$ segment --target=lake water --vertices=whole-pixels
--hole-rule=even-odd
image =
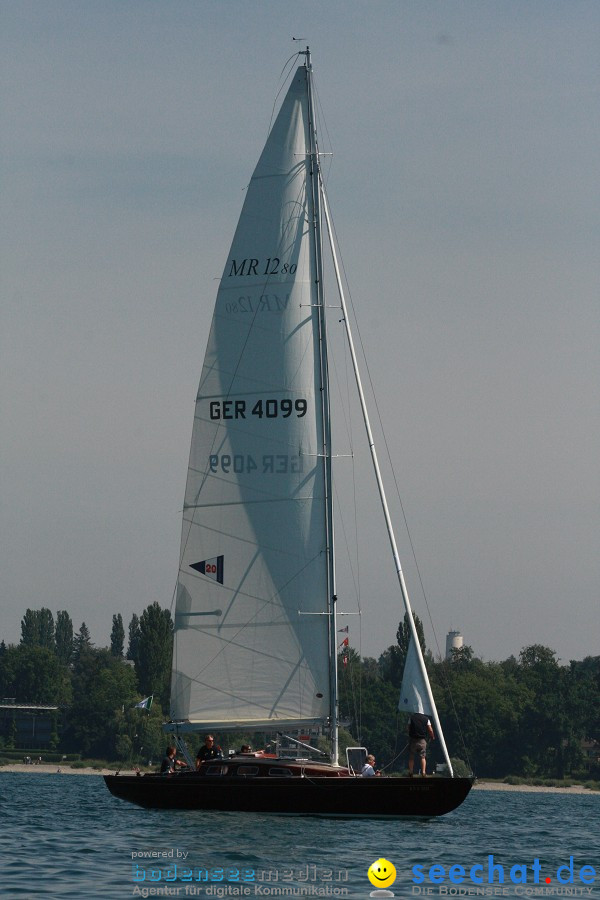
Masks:
[[[47,898],[89,898],[107,900],[140,896],[209,897],[313,896],[367,898],[373,889],[367,878],[368,867],[380,857],[394,864],[398,877],[389,887],[396,897],[481,896],[582,896],[600,900],[600,796],[487,791],[472,791],[463,806],[445,817],[426,820],[341,820],[246,814],[143,810],[110,796],[101,777],[0,773],[0,806],[3,828],[0,867],[0,897],[12,900]],[[429,868],[436,864],[444,867],[432,876],[445,879],[439,884],[430,880]],[[490,854],[494,865],[503,866],[504,884],[500,884],[500,869],[489,872]],[[415,885],[412,866],[420,866],[423,880]],[[160,859],[131,854],[173,853]],[[539,859],[538,885],[534,885],[534,860]],[[448,873],[451,866],[462,866],[466,875],[460,884],[461,869]],[[561,873],[565,886],[557,880],[557,868],[567,866]],[[484,883],[477,887],[469,871],[478,864],[472,875]],[[573,880],[569,882],[570,856],[573,860]]]

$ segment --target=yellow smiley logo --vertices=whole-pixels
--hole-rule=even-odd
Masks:
[[[390,886],[396,879],[396,870],[393,864],[386,859],[380,858],[372,863],[367,872],[369,880],[374,887],[383,888]]]

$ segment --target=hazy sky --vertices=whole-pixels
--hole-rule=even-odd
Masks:
[[[574,0],[513,2],[394,0],[305,2],[210,0],[83,2],[1,2],[3,74],[2,145],[2,502],[0,638],[17,642],[25,607],[69,610],[77,629],[85,620],[97,645],[107,644],[113,613],[130,616],[155,600],[169,607],[176,577],[182,506],[195,395],[217,286],[249,178],[265,138],[293,35],[310,42],[320,102],[333,151],[328,178],[329,197],[390,451],[439,641],[452,626],[486,659],[502,659],[538,641],[555,649],[562,661],[600,653],[600,377],[599,90],[600,3]],[[365,551],[360,571],[362,626],[349,618],[351,641],[364,654],[377,655],[394,641],[401,610],[371,483],[357,488],[359,532]],[[427,617],[403,527],[398,534],[415,610]],[[339,567],[341,608],[356,609],[344,560]],[[351,493],[349,459],[338,460],[344,497]]]

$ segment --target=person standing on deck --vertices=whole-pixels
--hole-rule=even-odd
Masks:
[[[414,760],[415,756],[420,757],[421,776],[426,776],[426,757],[427,737],[434,741],[435,737],[428,715],[418,713],[411,713],[408,725],[409,739],[409,755],[408,766],[410,776],[413,776]]]

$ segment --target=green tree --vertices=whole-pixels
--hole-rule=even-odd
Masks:
[[[69,703],[71,694],[69,674],[60,663],[52,651],[44,647],[21,644],[9,647],[0,660],[0,692],[2,696],[15,697],[19,703],[54,705]]]
[[[125,733],[124,722],[124,710],[134,705],[137,692],[135,673],[131,667],[116,658],[107,650],[89,648],[78,656],[73,667],[73,702],[70,710],[66,741],[71,748],[85,754],[113,759],[117,757],[116,743],[119,735]]]
[[[515,751],[519,749],[514,736],[519,733],[522,711],[533,695],[516,679],[514,674],[506,673],[499,663],[484,663],[472,654],[471,647],[466,652],[457,654],[453,659],[434,664],[431,675],[433,691],[448,747],[460,756],[465,756],[476,773],[482,776],[500,777],[515,769]]]
[[[70,615],[67,611],[58,611],[57,614],[55,634],[56,652],[59,661],[65,665],[69,665],[72,661],[74,648],[73,625]]]
[[[462,670],[469,670],[474,659],[475,659],[475,655],[473,649],[470,645],[463,645],[462,647],[451,649],[451,663],[455,666]]]
[[[134,726],[132,740],[134,759],[140,762],[156,761],[162,757],[167,742],[162,727],[164,717],[160,703],[153,703],[150,711],[135,709],[130,711]]]
[[[130,621],[128,630],[129,636],[129,640],[127,654],[127,659],[135,662],[138,655],[139,646],[141,635],[139,617],[134,613]]]
[[[135,666],[141,693],[146,694],[153,694],[165,709],[168,703],[173,640],[172,620],[169,610],[162,609],[156,601],[145,609],[139,620],[140,636]]]
[[[408,613],[405,612],[402,622],[399,624],[396,637],[401,654],[403,663],[405,661],[412,635]],[[424,655],[426,649],[424,635],[423,623],[417,615],[413,612],[413,619],[422,652]]]
[[[162,730],[163,714],[159,703],[154,703],[150,711],[137,709],[131,704],[122,706],[121,710],[116,711],[114,719],[115,734],[114,743],[114,753],[116,758],[129,765],[146,763],[159,760],[164,753],[167,740]]]
[[[384,680],[389,682],[399,689],[401,685],[407,653],[411,637],[411,632],[408,613],[405,613],[403,619],[399,624],[396,636],[397,644],[389,647],[379,658],[379,664],[381,676]],[[413,613],[413,617],[423,655],[425,656],[426,652],[423,623],[417,615]]]
[[[21,644],[28,646],[39,646],[39,618],[36,612],[28,607],[21,622]]]
[[[590,776],[600,780],[600,765],[597,760],[586,758],[583,753],[582,739],[600,742],[600,656],[597,657],[587,657],[582,661],[571,661],[567,676],[569,721],[570,731],[567,743],[568,771]]]
[[[32,610],[28,608],[21,622],[21,630],[22,632],[21,643],[27,646],[38,646],[45,647],[51,650],[55,650],[55,631],[53,615],[49,609],[45,608],[38,610]]]
[[[575,709],[574,720],[577,724],[577,729],[581,736],[600,741],[600,656],[592,657],[590,656],[579,662],[571,661],[569,670],[572,693],[571,701]]]
[[[404,743],[404,733],[399,733],[400,723],[397,711],[398,697],[397,688],[389,681],[383,680],[373,659],[362,660],[357,652],[351,649],[338,656],[339,707],[340,719],[348,725],[348,729],[357,745],[363,745],[376,755],[378,766],[382,767],[393,764],[396,769],[396,758]],[[342,662],[345,656],[347,663]]]
[[[111,652],[113,656],[120,658],[123,656],[125,632],[124,629],[122,616],[120,613],[113,616],[112,620],[111,643]]]
[[[567,704],[568,680],[567,671],[559,665],[555,651],[542,645],[536,644],[525,648],[520,652],[518,674],[519,681],[531,691],[532,699],[523,713],[518,739],[523,752],[523,766],[527,766],[528,774],[536,774],[563,777],[565,773],[566,758],[565,751],[569,738],[569,718]]]
[[[40,646],[48,648],[50,650],[55,651],[56,647],[55,640],[55,627],[53,614],[49,608],[42,608],[39,612],[39,642]]]
[[[80,628],[80,629],[74,639],[73,649],[73,655],[76,660],[80,659],[82,656],[87,654],[93,647],[89,630],[84,621]]]

